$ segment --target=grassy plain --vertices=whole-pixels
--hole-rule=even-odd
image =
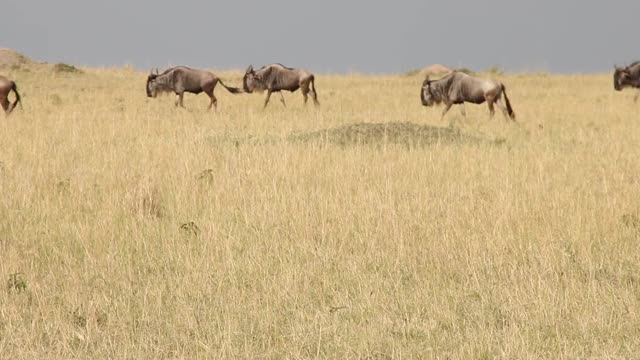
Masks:
[[[486,106],[468,105],[466,120],[455,107],[449,114],[457,121],[455,131],[439,119],[440,109],[422,108],[418,97],[421,78],[398,76],[318,76],[316,84],[322,107],[303,107],[300,93],[288,94],[285,109],[275,95],[266,111],[261,110],[263,95],[232,95],[218,86],[219,112],[206,112],[207,96],[185,96],[185,109],[174,109],[172,96],[147,100],[144,90],[145,75],[128,69],[86,69],[84,74],[14,71],[25,105],[0,123],[0,359],[91,358],[250,358],[254,359],[313,358],[405,359],[418,358],[518,359],[639,358],[640,349],[640,104],[633,104],[633,92],[613,93],[611,75],[557,76],[538,74],[501,76],[518,117],[516,125],[498,115],[489,121]],[[240,73],[219,73],[228,85],[240,85]]]

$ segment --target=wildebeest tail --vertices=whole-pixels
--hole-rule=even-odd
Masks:
[[[315,87],[315,76],[313,75],[311,75],[310,78],[311,91],[317,94]]]
[[[504,97],[507,110],[509,117],[513,120],[515,120],[516,116],[515,113],[512,108],[511,104],[507,95],[505,86],[503,84],[502,86],[502,92]]]
[[[315,77],[316,76],[312,75],[310,77],[310,88],[313,94],[313,99],[315,104],[318,105],[320,104],[318,100],[317,99],[317,92],[315,86]]]
[[[21,98],[18,92],[16,83],[12,81],[12,85],[11,89],[14,93],[16,98],[13,104],[11,104],[10,111],[12,111],[18,104],[19,102],[21,109],[22,107],[22,105]]]
[[[219,83],[226,89],[231,93],[234,94],[242,93],[244,92],[243,89],[233,87],[229,87],[225,85],[222,81],[223,80],[218,79]]]

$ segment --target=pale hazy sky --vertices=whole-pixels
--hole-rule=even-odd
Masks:
[[[0,47],[13,48],[36,60],[51,62],[64,62],[85,66],[118,66],[129,64],[141,69],[179,64],[216,69],[243,69],[250,63],[256,66],[276,62],[320,72],[398,73],[436,63],[479,70],[497,65],[509,71],[594,72],[610,71],[614,64],[623,64],[640,59],[640,0],[464,0],[398,0],[394,1],[300,0],[231,1],[165,0],[146,1],[124,0],[3,0]]]

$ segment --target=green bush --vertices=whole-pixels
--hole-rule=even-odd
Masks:
[[[58,63],[53,66],[53,71],[57,73],[71,73],[80,74],[84,72],[80,69],[79,69],[72,65],[70,65],[63,63]]]

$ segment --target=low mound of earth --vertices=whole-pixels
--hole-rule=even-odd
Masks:
[[[428,75],[443,75],[453,71],[452,69],[448,67],[441,64],[435,64],[428,66],[419,71],[419,74],[423,77],[424,77]]]
[[[365,145],[376,146],[392,144],[410,147],[443,144],[474,144],[501,145],[505,143],[505,138],[498,138],[492,139],[478,132],[478,136],[467,134],[456,128],[421,125],[408,122],[398,123],[356,123],[338,127],[307,132],[295,133],[285,137],[265,135],[261,136],[248,135],[244,136],[232,136],[225,134],[206,136],[206,140],[213,145],[225,145],[232,144],[237,147],[246,146],[253,146],[286,142],[302,144],[312,143],[321,144],[329,144],[341,146],[352,146]]]
[[[505,140],[491,140],[463,134],[459,129],[420,125],[408,122],[399,123],[357,123],[334,128],[292,135],[289,140],[305,142],[313,141],[330,143],[344,146],[349,145],[368,145],[397,144],[409,146],[420,146],[444,143],[486,143],[501,144]]]
[[[6,48],[0,48],[0,69],[4,69],[6,71],[16,70],[33,71],[51,71],[58,74],[64,73],[81,74],[84,72],[74,66],[63,63],[59,63],[52,65],[45,62],[40,62],[34,61],[28,57],[14,50]]]
[[[5,48],[0,48],[0,67],[12,67],[30,65],[35,64],[32,60],[26,56],[18,52],[11,49]]]

